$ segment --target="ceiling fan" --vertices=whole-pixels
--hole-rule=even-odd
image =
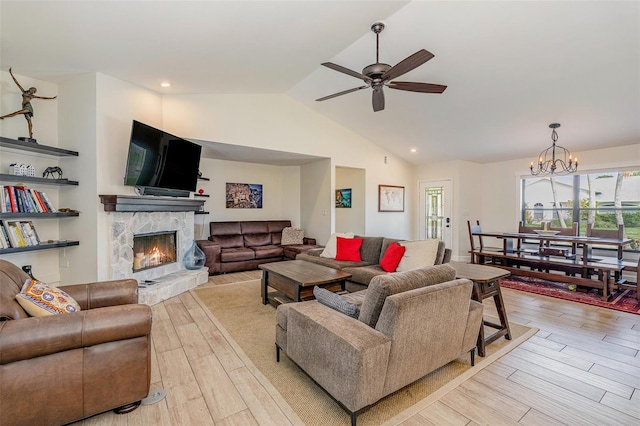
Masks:
[[[371,30],[376,34],[376,63],[366,66],[361,73],[357,72],[336,64],[329,62],[320,64],[336,71],[361,79],[368,84],[358,87],[316,99],[316,101],[322,101],[353,92],[371,87],[373,89],[372,98],[373,110],[376,112],[384,109],[385,105],[385,100],[383,90],[384,85],[392,89],[425,93],[442,93],[448,87],[444,85],[414,82],[408,82],[390,81],[414,69],[428,61],[435,56],[426,50],[422,49],[393,66],[379,62],[379,35],[385,27],[384,23],[380,22],[376,22],[371,26]]]

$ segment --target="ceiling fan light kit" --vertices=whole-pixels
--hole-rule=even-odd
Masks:
[[[385,27],[385,23],[377,22],[371,25],[371,29],[376,35],[376,62],[365,67],[360,73],[330,62],[326,62],[321,65],[342,73],[358,78],[364,81],[366,85],[336,93],[315,100],[322,101],[330,99],[367,88],[372,88],[372,105],[375,112],[383,110],[385,106],[384,87],[392,88],[391,89],[424,93],[442,93],[448,87],[444,85],[414,82],[404,82],[390,81],[418,67],[433,58],[433,54],[424,49],[422,49],[393,66],[379,62],[379,35]]]
[[[578,168],[578,159],[573,157],[571,153],[565,148],[556,144],[558,137],[556,129],[560,127],[560,123],[553,123],[548,126],[552,129],[552,146],[542,151],[538,157],[537,167],[534,170],[534,161],[530,165],[531,174],[535,176],[541,175],[541,176],[557,174],[558,175],[563,175],[576,172]]]

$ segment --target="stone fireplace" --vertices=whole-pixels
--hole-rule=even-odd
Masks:
[[[182,264],[182,258],[194,239],[194,215],[193,211],[181,212],[111,212],[107,215],[111,234],[110,248],[111,256],[111,279],[133,278],[139,282],[139,302],[151,305],[158,303],[204,283],[208,281],[208,272],[206,268],[195,270],[187,270]],[[144,255],[140,245],[136,245],[135,235],[148,237],[152,242],[161,236],[169,239],[163,243],[175,252],[175,260],[171,262],[160,262],[153,256],[153,245],[150,252]],[[140,266],[144,263],[144,267],[134,268]]]

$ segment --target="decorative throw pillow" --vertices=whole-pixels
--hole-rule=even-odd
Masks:
[[[81,310],[79,304],[65,292],[56,287],[34,279],[27,279],[20,293],[16,295],[16,300],[30,316],[40,316],[69,313],[77,312]]]
[[[296,228],[290,227],[285,227],[282,231],[281,245],[300,245],[304,243],[304,230]]]
[[[406,248],[405,252],[396,270],[399,271],[407,271],[428,266],[434,266],[437,255],[438,247],[440,240],[434,239],[402,242],[400,244]]]
[[[353,318],[358,319],[360,312],[360,308],[356,305],[348,301],[340,295],[315,285],[313,291],[315,297],[318,302],[326,306]]]
[[[337,250],[337,237],[348,238],[354,238],[354,232],[348,233],[335,233],[330,236],[323,251],[319,256],[327,258],[335,259],[336,254]]]
[[[406,250],[406,247],[400,245],[396,242],[392,242],[388,247],[383,256],[380,262],[380,267],[387,272],[395,272]]]
[[[347,238],[337,237],[336,241],[337,245],[335,260],[339,260],[352,261],[358,262],[362,261],[360,253],[360,250],[363,240],[362,238]]]

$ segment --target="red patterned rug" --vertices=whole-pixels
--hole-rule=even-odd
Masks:
[[[529,277],[511,276],[500,281],[501,287],[507,288],[573,301],[617,310],[636,314],[640,314],[640,301],[636,299],[636,291],[628,289],[619,290],[615,290],[607,302],[603,301],[597,289],[591,289],[579,287],[575,290],[570,290],[568,284],[548,281]]]

